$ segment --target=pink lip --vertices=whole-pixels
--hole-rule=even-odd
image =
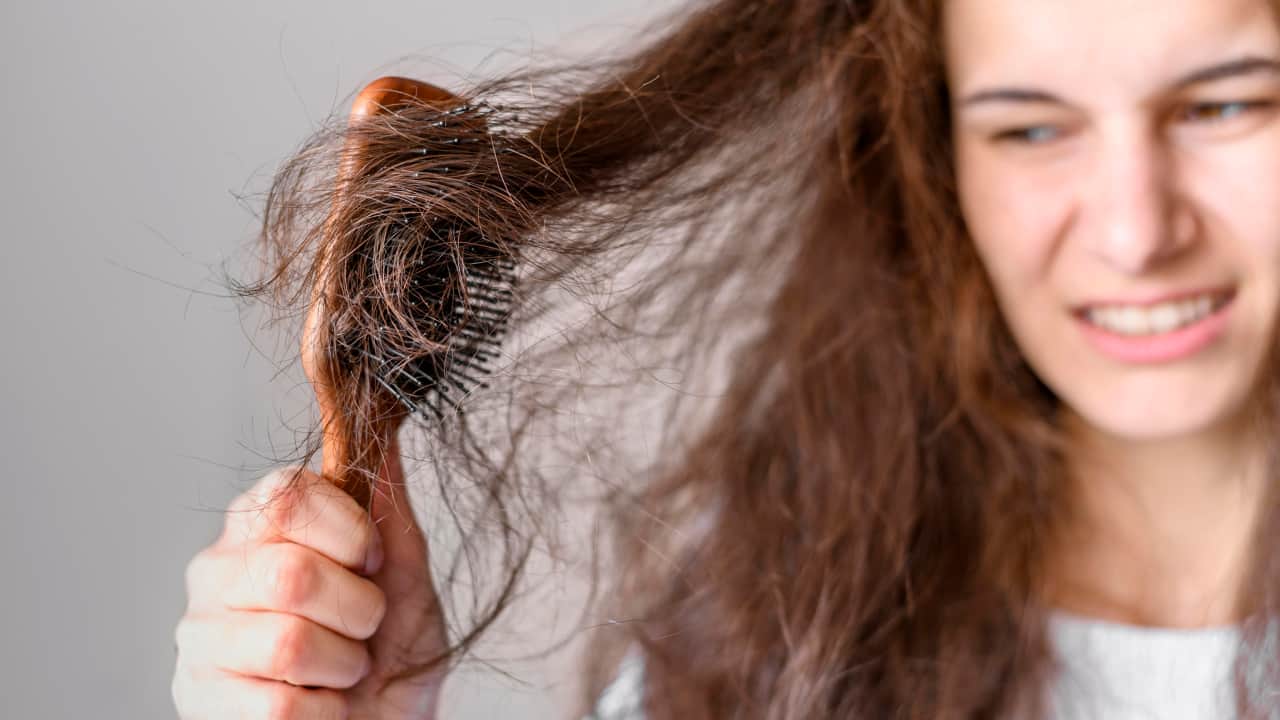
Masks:
[[[1226,328],[1229,312],[1234,303],[1234,294],[1223,305],[1204,318],[1190,325],[1166,333],[1142,336],[1130,336],[1113,333],[1090,323],[1080,313],[1075,317],[1086,338],[1097,348],[1105,354],[1120,361],[1132,363],[1149,363],[1168,362],[1188,357],[1209,345],[1221,335]],[[1186,297],[1186,293],[1165,298]]]

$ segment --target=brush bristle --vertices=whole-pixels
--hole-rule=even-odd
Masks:
[[[458,184],[483,182],[466,163],[489,159],[479,154],[500,151],[484,127],[487,107],[464,104],[426,118],[434,139],[431,144],[403,153],[403,159],[385,156],[379,161],[383,169],[410,162],[421,185],[386,197],[393,209],[378,216],[379,228],[369,232],[359,250],[346,258],[346,272],[373,281],[353,283],[368,293],[366,297],[349,299],[352,321],[337,323],[336,345],[344,362],[371,367],[375,379],[407,412],[438,420],[460,409],[466,395],[489,384],[485,381],[499,352],[512,306],[517,265],[500,244],[487,239],[469,213],[459,212],[457,196],[467,197]],[[404,206],[405,195],[416,196],[410,209]]]

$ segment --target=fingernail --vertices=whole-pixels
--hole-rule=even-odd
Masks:
[[[366,574],[372,574],[380,570],[384,560],[383,542],[379,531],[376,527],[368,550],[365,565],[365,570]]]

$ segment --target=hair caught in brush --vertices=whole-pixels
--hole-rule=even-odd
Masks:
[[[502,178],[494,159],[511,150],[487,128],[486,116],[493,110],[444,97],[427,86],[383,79],[368,88],[378,108],[367,112],[363,104],[347,127],[343,161],[314,261],[312,287],[317,316],[311,319],[304,361],[324,366],[315,374],[335,411],[327,414],[325,433],[338,436],[344,467],[334,479],[365,506],[385,447],[404,415],[416,415],[430,427],[443,425],[466,410],[464,401],[473,391],[489,387],[483,378],[500,349],[514,295],[515,250],[502,235],[485,233],[492,221],[483,215],[499,205],[515,218],[517,201],[494,184]],[[390,112],[429,130],[418,147],[383,147],[379,136],[367,137],[366,129],[387,122]],[[483,200],[485,193],[501,195],[507,203]]]
[[[337,117],[283,163],[266,198],[262,235],[265,273],[244,291],[272,302],[284,318],[305,310],[326,266],[337,273],[324,321],[350,446],[367,447],[381,423],[408,411],[418,420],[443,500],[462,540],[439,586],[448,604],[471,577],[500,577],[492,592],[446,618],[458,629],[448,655],[462,658],[517,597],[535,542],[556,546],[562,514],[583,477],[599,484],[607,510],[600,542],[588,543],[595,613],[583,666],[579,718],[610,679],[625,648],[638,644],[645,660],[645,708],[648,718],[969,718],[1038,710],[1040,687],[1052,670],[1037,593],[1059,467],[1053,398],[1022,363],[963,228],[953,185],[937,3],[930,0],[718,0],[670,15],[638,34],[645,42],[616,55],[450,87],[484,126],[444,121],[438,108],[411,105],[349,128]],[[455,341],[457,307],[480,322],[475,338],[493,337],[481,372],[428,403],[412,385]],[[343,144],[355,140],[366,161],[333,200]],[[468,269],[487,271],[496,292],[469,297]],[[625,447],[649,421],[658,438],[634,453]],[[1259,667],[1257,633],[1236,668]],[[633,358],[635,367],[619,371],[602,358]],[[496,574],[478,566],[488,551],[496,552]],[[1273,567],[1255,591],[1280,584]],[[488,301],[502,312],[482,328]]]

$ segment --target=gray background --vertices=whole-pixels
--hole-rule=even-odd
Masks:
[[[294,371],[274,378],[282,342],[258,331],[257,317],[223,296],[219,267],[245,268],[245,248],[256,228],[251,209],[275,166],[325,115],[346,110],[340,101],[378,75],[397,73],[445,82],[451,73],[496,70],[513,61],[498,50],[578,52],[630,37],[640,21],[674,2],[562,0],[374,3],[231,0],[216,3],[82,2],[6,2],[0,10],[0,51],[4,96],[0,209],[5,234],[0,272],[0,398],[5,498],[0,534],[3,569],[0,718],[172,718],[173,628],[186,606],[182,574],[188,559],[217,536],[222,520],[220,509],[289,446],[310,393]],[[566,665],[530,670],[531,690],[482,674],[450,681],[443,718],[553,717],[556,692],[567,692]]]

